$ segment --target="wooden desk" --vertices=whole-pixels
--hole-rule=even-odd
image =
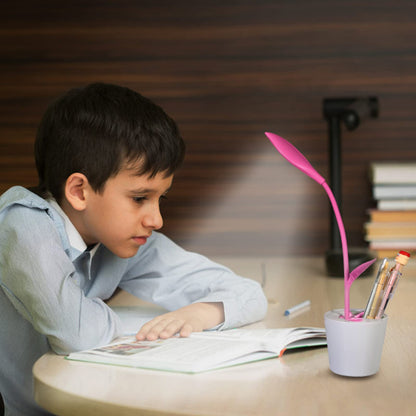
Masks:
[[[377,375],[360,379],[340,377],[330,372],[326,347],[286,354],[281,358],[195,375],[178,374],[68,361],[51,353],[39,358],[34,367],[35,399],[41,406],[58,415],[118,415],[257,415],[261,416],[274,415],[416,415],[416,398],[414,392],[416,381],[416,264],[411,261],[405,270],[405,275],[388,309],[389,319],[380,370]],[[325,311],[343,306],[343,280],[325,277],[323,259],[220,259],[222,263],[230,266],[237,272],[260,281],[266,276],[264,288],[270,303],[266,320],[253,325],[259,327],[325,326],[323,316]],[[358,279],[352,286],[351,307],[364,307],[373,283],[373,277]],[[309,298],[312,303],[310,310],[291,318],[283,316],[284,309]],[[112,302],[116,304],[128,302],[130,298],[123,293]]]

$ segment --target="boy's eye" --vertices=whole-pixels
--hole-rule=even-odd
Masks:
[[[133,197],[133,201],[139,204],[143,203],[144,201],[148,199],[148,198],[144,196],[139,196],[141,197]],[[162,195],[159,199],[159,203],[160,205],[163,201],[167,200],[167,196],[166,195]]]
[[[133,201],[137,203],[141,203],[146,200],[146,197],[133,197]]]

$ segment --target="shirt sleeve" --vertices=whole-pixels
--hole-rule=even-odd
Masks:
[[[224,306],[225,320],[220,329],[225,329],[243,325],[263,319],[267,310],[267,301],[259,283],[253,280],[236,275],[229,269],[208,259],[204,256],[186,251],[174,243],[164,235],[154,232],[146,244],[139,251],[138,255],[131,259],[129,270],[120,283],[120,287],[138,297],[157,304],[169,310],[174,310],[189,304],[197,302],[222,302]]]
[[[72,262],[63,249],[60,237],[52,221],[45,211],[23,207],[14,207],[3,221],[0,236],[1,251],[0,256],[0,284],[8,298],[21,315],[32,324],[35,330],[47,337],[51,347],[55,352],[62,354],[85,349],[110,342],[114,337],[121,334],[121,322],[114,312],[99,298],[87,298],[80,287],[76,271]]]

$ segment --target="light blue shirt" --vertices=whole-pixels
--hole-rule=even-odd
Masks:
[[[121,259],[99,244],[89,251],[75,228],[56,203],[47,201],[21,187],[13,187],[0,197],[0,391],[5,401],[6,415],[36,415],[47,414],[36,405],[32,397],[32,366],[39,357],[51,349],[59,354],[86,349],[109,342],[122,333],[122,326],[118,317],[105,303],[118,287],[127,291],[143,300],[152,302],[169,310],[174,310],[194,302],[224,302],[225,320],[220,329],[239,326],[262,319],[266,314],[267,302],[258,282],[235,275],[232,271],[197,254],[185,251],[162,234],[154,232],[145,245],[131,259]]]

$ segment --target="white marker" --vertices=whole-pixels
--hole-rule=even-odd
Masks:
[[[303,302],[290,308],[286,310],[285,309],[284,315],[286,316],[298,311],[309,306],[310,306],[311,303],[310,300],[307,300]]]

